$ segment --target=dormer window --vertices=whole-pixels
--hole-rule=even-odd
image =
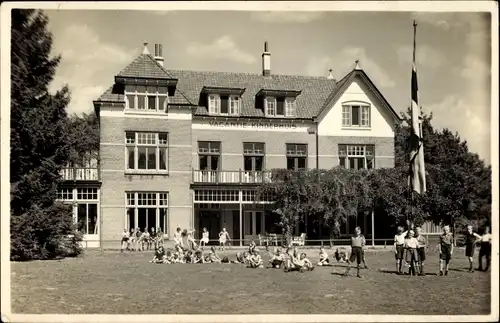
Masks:
[[[208,97],[208,109],[210,114],[229,115],[238,115],[240,112],[240,106],[241,98],[236,95],[227,95],[210,94]]]
[[[166,110],[168,102],[168,94],[162,94],[157,92],[153,93],[125,92],[126,104],[126,109],[130,110],[145,111],[155,111],[160,112]]]
[[[275,97],[266,97],[265,102],[265,112],[266,116],[273,117],[294,117],[296,114],[295,102],[295,98]]]

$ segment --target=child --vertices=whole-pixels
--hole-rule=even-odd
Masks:
[[[174,263],[174,256],[173,254],[170,250],[166,252],[165,260],[164,263],[169,264]]]
[[[176,252],[174,253],[173,254],[173,259],[171,263],[174,264],[179,263],[183,263],[183,255],[177,252]]]
[[[249,247],[249,252],[251,255],[254,251],[256,247],[256,244],[254,240],[251,240]]]
[[[156,233],[157,231],[156,238],[156,247],[164,246],[163,245],[163,233],[161,229],[161,228],[158,227]]]
[[[202,255],[202,251],[200,250],[196,250],[194,254],[193,261],[194,264],[203,264],[204,262],[203,256]]]
[[[242,253],[238,252],[236,255],[236,260],[235,260],[231,263],[240,264],[244,264],[245,262],[245,261],[244,257]]]
[[[248,267],[251,268],[264,268],[263,263],[263,261],[258,251],[255,250],[251,255],[249,260],[249,264]]]
[[[409,274],[414,276],[417,274],[418,270],[417,268],[418,264],[418,241],[414,236],[414,231],[410,230],[408,234],[408,238],[405,241],[406,257],[406,261],[409,265]]]
[[[282,254],[281,250],[278,248],[276,248],[275,252],[269,260],[269,267],[279,269],[283,265],[284,261],[284,257]]]
[[[122,234],[121,245],[121,252],[122,254],[125,248],[128,250],[129,236],[129,234],[127,228],[126,230],[125,228]]]
[[[142,248],[143,251],[144,249],[144,245],[146,245],[146,250],[149,250],[150,244],[150,234],[146,227],[145,229],[144,227],[144,231],[141,236]]]
[[[181,228],[179,227],[177,227],[176,232],[175,232],[173,237],[174,243],[174,245],[181,245]]]
[[[135,230],[135,251],[139,251],[142,241],[141,239],[142,233],[139,227],[138,226]]]
[[[206,227],[204,227],[203,230],[202,235],[202,239],[200,241],[200,245],[202,249],[203,251],[204,249],[204,248],[209,242],[209,232],[208,232]]]
[[[351,268],[351,263],[357,262],[357,277],[361,279],[360,272],[360,265],[362,261],[363,253],[362,255],[362,250],[365,245],[366,242],[364,237],[361,233],[361,231],[360,227],[356,227],[355,230],[355,234],[356,235],[351,238],[351,253],[349,261],[349,265],[347,269],[344,274],[345,278],[348,274]]]
[[[221,263],[221,259],[220,258],[216,253],[215,246],[214,248],[212,245],[211,250],[208,256],[209,263]]]
[[[289,263],[289,264],[290,265],[285,268],[285,272],[296,271],[305,272],[303,271],[310,270],[310,271],[314,270],[314,267],[310,261],[306,256],[306,253],[301,253],[299,257],[294,260],[294,261]]]
[[[228,232],[227,233],[226,228],[222,228],[224,229],[219,233],[219,237],[220,249],[223,250],[224,250],[225,245],[228,239],[229,241],[230,239]]]
[[[416,233],[415,238],[417,239],[418,243],[418,250],[417,248],[418,254],[419,275],[420,276],[425,276],[424,268],[424,264],[426,257],[425,253],[426,247],[427,242],[425,237],[422,235],[422,231],[421,227],[417,227],[416,229]]]
[[[468,272],[470,273],[474,272],[473,265],[473,260],[476,243],[482,239],[483,238],[479,235],[473,232],[473,226],[468,224],[467,228],[467,232],[465,238],[465,247],[466,245],[465,256],[468,258],[469,262],[469,268]]]
[[[154,227],[151,227],[150,230],[150,234],[148,242],[148,251],[151,247],[155,247],[156,249],[156,232]]]
[[[453,247],[453,236],[448,225],[443,226],[443,233],[440,237],[439,249],[440,261],[440,266],[439,264],[440,271],[439,275],[442,276],[444,271],[444,275],[448,275],[449,263],[452,257],[454,245]]]
[[[397,274],[400,275],[402,274],[402,268],[404,256],[404,249],[405,239],[407,232],[408,231],[404,231],[403,227],[399,226],[397,229],[397,233],[394,237],[394,247],[396,262]]]
[[[162,247],[160,247],[155,250],[155,251],[153,259],[149,262],[154,263],[165,263],[165,257],[166,259],[164,248]]]
[[[337,248],[335,252],[335,260],[336,258],[337,262],[344,263],[348,263],[349,261],[347,252],[344,250],[340,250]]]
[[[329,266],[330,264],[329,256],[326,252],[323,246],[322,247],[321,245],[319,254],[320,258],[318,264],[318,266]]]
[[[491,261],[491,242],[492,238],[490,233],[490,229],[487,225],[484,230],[484,232],[481,238],[481,244],[479,256],[479,266],[478,270],[483,271],[482,259],[485,257],[487,262],[484,271],[488,271]]]
[[[183,262],[186,263],[192,263],[193,256],[193,252],[189,250],[184,254],[183,258]]]
[[[221,263],[231,263],[228,257],[226,256],[225,256],[221,259]]]
[[[134,251],[135,247],[135,232],[134,228],[131,228],[130,231],[129,237],[126,249],[130,251]]]

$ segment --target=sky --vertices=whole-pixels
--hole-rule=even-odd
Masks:
[[[412,65],[413,20],[417,20],[416,56],[419,84],[420,102],[425,113],[433,112],[433,127],[450,129],[468,142],[469,149],[491,164],[490,148],[491,92],[491,19],[489,13],[360,12],[304,11],[300,12],[268,11],[174,11],[46,10],[49,20],[49,29],[53,35],[53,53],[62,56],[51,90],[55,90],[67,83],[73,96],[68,109],[70,113],[92,112],[93,102],[113,83],[114,77],[143,50],[143,42],[148,40],[150,52],[154,52],[154,44],[159,43],[163,45],[164,66],[169,69],[180,69],[237,72],[261,73],[261,57],[264,41],[268,41],[271,54],[271,73],[327,77],[330,67],[334,77],[339,80],[354,67],[356,59],[395,110],[399,112],[406,111],[410,101],[410,81]]]

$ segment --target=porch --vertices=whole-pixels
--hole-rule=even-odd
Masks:
[[[192,169],[192,183],[197,184],[260,184],[272,181],[271,180],[271,171],[245,171],[240,169],[235,171],[219,170],[198,170]]]

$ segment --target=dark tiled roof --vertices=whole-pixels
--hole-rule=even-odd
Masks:
[[[241,116],[256,117],[264,117],[263,111],[256,108],[255,96],[261,89],[276,90],[286,90],[303,91],[296,99],[297,118],[310,118],[318,112],[329,95],[336,88],[336,82],[322,77],[311,77],[284,75],[272,75],[267,77],[257,74],[242,73],[210,72],[167,70],[169,74],[178,79],[177,90],[184,94],[189,100],[195,104],[199,103],[201,90],[205,86],[216,87],[239,88],[246,88],[242,96]],[[197,107],[196,115],[208,115],[206,107]]]
[[[389,109],[397,115],[363,71],[354,69],[338,82],[324,77],[315,77],[284,75],[273,75],[264,77],[260,74],[200,71],[172,70],[165,69],[149,54],[141,54],[130,64],[121,71],[117,76],[121,77],[167,79],[178,79],[175,96],[169,98],[170,104],[185,104],[197,106],[195,115],[208,115],[207,107],[198,106],[203,87],[240,88],[244,87],[245,91],[242,96],[241,117],[264,117],[264,112],[256,107],[256,94],[262,89],[287,91],[301,91],[296,100],[296,118],[311,118],[316,116],[341,95],[350,82],[356,75],[360,75],[368,82],[369,86],[382,101],[386,103]],[[104,102],[124,102],[123,87],[115,84],[106,91],[97,101]]]

